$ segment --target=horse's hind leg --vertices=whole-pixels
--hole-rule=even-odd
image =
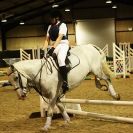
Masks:
[[[108,80],[104,80],[107,82],[108,86],[108,90],[112,97],[117,100],[120,100],[120,95],[117,93],[116,92],[112,84],[110,79],[106,79]]]
[[[98,89],[105,91],[109,90],[108,89],[107,85],[104,85],[100,83],[100,77],[99,79],[96,75],[95,77],[95,84]]]
[[[103,81],[104,79],[107,84],[108,90],[110,94],[114,99],[119,100],[120,100],[120,96],[115,90],[111,82],[111,81],[110,77],[106,75],[103,73],[101,77],[100,75],[99,78],[103,79]]]

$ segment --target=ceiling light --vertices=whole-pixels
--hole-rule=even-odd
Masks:
[[[19,21],[21,22],[18,24],[23,25],[25,24],[24,21]]]
[[[53,3],[52,8],[56,8],[60,6],[58,4],[54,4]]]
[[[66,8],[65,11],[68,12],[71,10],[68,8]]]
[[[2,14],[1,18],[1,22],[3,22],[3,23],[7,22],[6,15],[4,14]]]
[[[5,23],[6,21],[7,23],[7,19],[2,19],[1,22]]]
[[[107,0],[106,2],[107,4],[111,4],[113,2],[111,0]]]
[[[118,7],[115,5],[113,5],[112,8],[114,8],[114,9]]]
[[[132,31],[133,29],[132,27],[128,27],[128,31]]]

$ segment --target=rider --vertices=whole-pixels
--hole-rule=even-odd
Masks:
[[[68,89],[69,89],[67,79],[67,75],[68,71],[65,63],[65,58],[66,60],[67,53],[69,49],[69,44],[67,32],[67,27],[65,23],[63,22],[62,21],[62,17],[61,13],[58,10],[52,11],[50,15],[51,21],[51,25],[48,26],[47,34],[46,37],[45,41],[44,46],[43,48],[47,48],[48,47],[50,40],[52,43],[51,49],[48,52],[48,53],[51,57],[54,54],[56,54],[59,66],[59,70],[63,80],[62,88],[63,90],[63,94],[65,94]]]

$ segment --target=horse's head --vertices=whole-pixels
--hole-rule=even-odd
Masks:
[[[22,81],[23,83],[20,73],[13,67],[15,66],[10,66],[7,71],[7,74],[9,78],[9,82],[11,83],[14,88],[14,89],[17,93],[18,98],[22,100],[24,100],[26,96],[26,92],[23,86],[21,85],[23,84]]]

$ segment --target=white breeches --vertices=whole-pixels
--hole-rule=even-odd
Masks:
[[[63,66],[67,65],[65,63],[65,61],[69,47],[69,45],[68,41],[64,40],[66,41],[61,41],[60,45],[59,43],[58,46],[55,48],[54,53],[56,53],[58,61],[60,67]]]

